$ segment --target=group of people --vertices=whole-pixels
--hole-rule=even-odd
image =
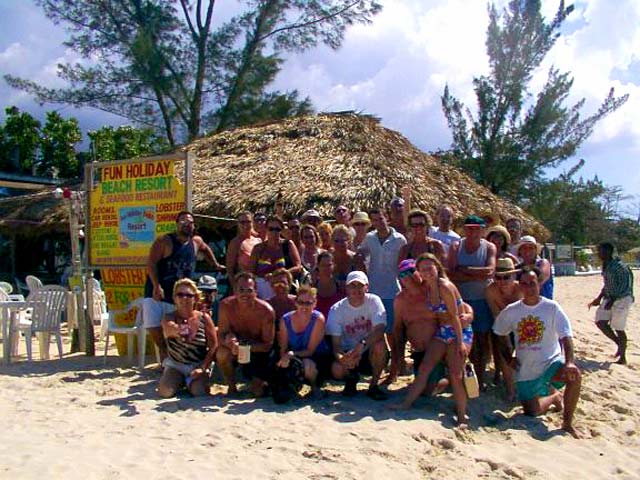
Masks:
[[[160,396],[169,397],[185,386],[194,396],[209,392],[211,364],[216,361],[231,395],[237,391],[238,366],[256,397],[271,393],[276,402],[285,402],[308,382],[313,396],[321,396],[323,382],[329,378],[344,382],[343,396],[356,396],[360,375],[370,375],[367,396],[378,401],[389,397],[383,386],[392,384],[407,369],[406,346],[409,342],[415,378],[403,401],[389,407],[408,408],[422,394],[435,394],[451,386],[458,424],[467,423],[464,376],[474,371],[482,391],[488,360],[493,354],[494,382],[503,381],[510,399],[517,397],[528,414],[537,415],[554,406],[564,411],[563,428],[574,435],[573,416],[579,395],[581,376],[574,362],[571,325],[559,304],[553,300],[553,277],[550,262],[540,257],[540,247],[533,236],[524,235],[518,218],[488,228],[486,219],[472,214],[464,218],[462,238],[452,228],[455,212],[444,204],[436,212],[437,225],[432,226],[430,215],[420,210],[405,211],[405,201],[397,196],[384,208],[351,214],[345,205],[335,207],[333,223],[325,222],[315,209],[285,223],[281,217],[245,212],[238,216],[238,233],[229,244],[225,265],[220,265],[205,242],[195,234],[194,216],[188,212],[178,214],[176,232],[157,238],[149,253],[144,322],[161,353],[164,368],[158,389]],[[620,361],[626,361],[626,339],[622,318],[633,300],[632,279],[623,284],[620,266],[609,257],[615,287],[605,274],[605,288],[590,305],[600,305],[597,326],[618,345]],[[215,305],[215,280],[207,275],[194,283],[195,258],[199,255],[218,271],[226,270],[234,293]],[[599,250],[609,252],[606,243]],[[563,395],[558,388],[567,385]]]

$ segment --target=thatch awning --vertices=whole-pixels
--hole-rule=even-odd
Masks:
[[[412,186],[412,205],[431,213],[444,201],[457,210],[458,219],[469,213],[485,214],[492,213],[504,223],[508,218],[516,217],[522,220],[525,231],[542,240],[549,238],[549,230],[518,207],[498,197],[463,173],[416,148],[400,134],[381,126],[376,118],[348,113],[300,117],[258,126],[241,128],[197,140],[182,148],[195,154],[196,161],[193,167],[193,210],[196,214],[220,217],[235,217],[244,210],[272,212],[277,198],[281,195],[287,216],[299,215],[310,207],[329,218],[337,204],[345,204],[355,211],[384,206],[407,185]],[[0,200],[0,233],[31,230],[32,234],[68,231],[68,214],[64,202],[55,199],[49,190],[33,194]]]
[[[193,171],[193,209],[195,213],[234,217],[243,211],[272,211],[277,197],[281,194],[286,216],[295,216],[313,207],[329,218],[338,204],[345,204],[355,211],[384,206],[407,185],[412,186],[412,205],[431,213],[443,202],[450,203],[457,212],[459,218],[470,213],[484,214],[493,213],[504,223],[509,217],[521,218],[525,230],[542,240],[550,236],[545,227],[518,207],[493,194],[465,174],[421,151],[399,133],[381,126],[378,120],[372,117],[346,113],[298,117],[265,125],[241,128],[197,140],[183,148],[197,156]]]

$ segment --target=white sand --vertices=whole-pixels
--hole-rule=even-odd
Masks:
[[[342,479],[381,478],[397,480],[407,478],[640,478],[640,443],[638,434],[640,417],[640,351],[637,343],[640,336],[640,308],[634,305],[627,329],[630,339],[627,366],[612,364],[615,346],[596,330],[586,304],[600,291],[600,277],[557,278],[556,295],[573,322],[578,362],[584,373],[583,391],[575,421],[591,438],[577,441],[560,431],[561,416],[555,412],[536,419],[522,416],[520,407],[508,405],[496,388],[470,403],[471,427],[467,432],[453,429],[451,400],[447,396],[419,400],[412,412],[392,413],[363,395],[347,400],[338,395],[339,385],[331,386],[328,398],[313,402],[298,400],[287,406],[277,406],[269,399],[226,400],[219,385],[215,385],[213,398],[160,400],[153,394],[159,371],[149,368],[141,375],[136,369],[125,367],[113,351],[106,368],[100,359],[74,355],[57,360],[51,347],[51,361],[21,362],[0,366],[0,407],[2,426],[0,430],[0,479],[32,478],[240,478]],[[405,377],[392,390],[401,392],[411,377]],[[636,274],[636,291],[640,296],[640,275]]]

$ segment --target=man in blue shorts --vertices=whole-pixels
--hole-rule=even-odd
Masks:
[[[464,237],[458,242],[453,243],[448,255],[448,266],[447,273],[458,289],[464,302],[473,307],[474,319],[472,325],[474,337],[470,358],[473,363],[480,387],[484,389],[484,375],[489,356],[491,352],[490,343],[490,335],[493,319],[491,311],[485,299],[485,291],[494,274],[496,262],[496,246],[484,239],[486,224],[485,220],[475,215],[469,215],[464,222]]]
[[[522,404],[525,414],[534,416],[546,413],[552,405],[563,412],[563,421],[562,428],[576,438],[581,437],[573,425],[573,418],[581,388],[581,374],[574,362],[574,354],[570,321],[558,303],[541,296],[539,290],[541,272],[536,266],[523,271],[519,278],[519,282],[523,295],[523,299],[507,306],[497,317],[492,330],[499,336],[500,350],[505,361],[516,369],[516,390],[518,399]],[[514,333],[516,358],[511,357],[508,342],[510,333]],[[564,395],[559,389],[566,385]]]

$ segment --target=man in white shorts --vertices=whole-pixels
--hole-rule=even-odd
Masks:
[[[617,345],[616,357],[619,357],[616,363],[627,364],[626,356],[627,338],[625,331],[627,319],[631,305],[634,301],[633,290],[633,275],[630,268],[617,257],[613,257],[614,246],[609,242],[603,242],[598,247],[598,255],[602,262],[602,273],[604,284],[600,293],[593,301],[589,303],[587,307],[597,306],[596,315],[596,326]]]

